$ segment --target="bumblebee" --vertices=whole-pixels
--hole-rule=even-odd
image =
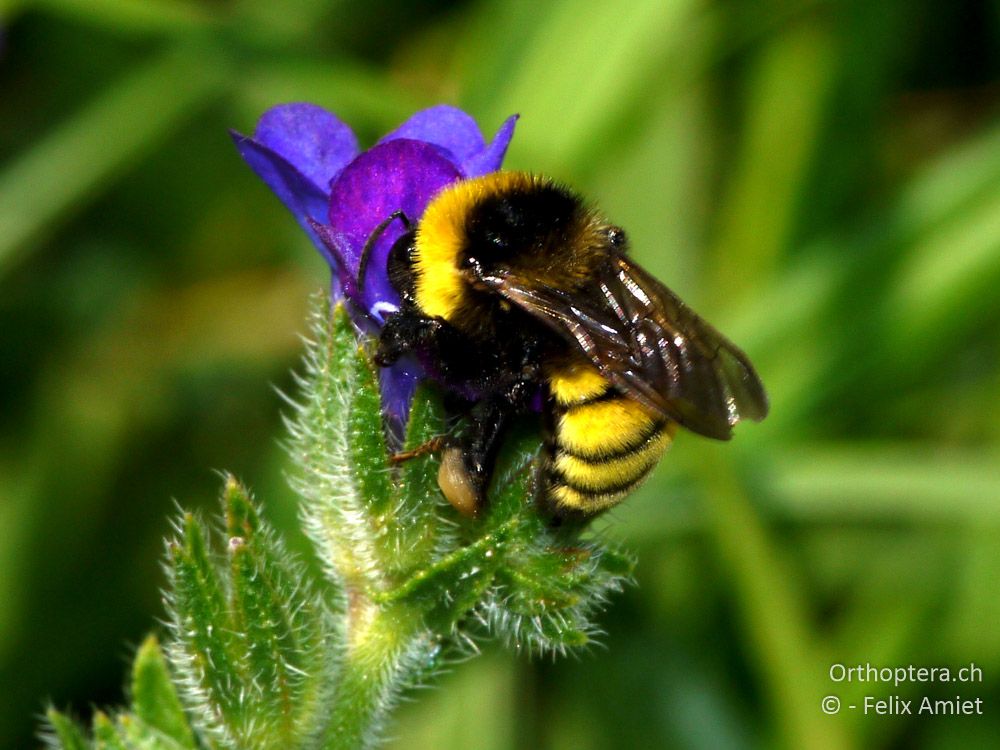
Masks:
[[[392,220],[402,220],[408,229],[390,249],[388,278],[401,297],[401,307],[385,320],[374,359],[384,367],[411,353],[469,417],[469,431],[446,448],[438,480],[446,497],[459,510],[473,516],[483,505],[500,443],[513,416],[541,409],[545,452],[538,497],[555,522],[583,521],[617,504],[648,476],[681,427],[714,439],[729,440],[733,426],[743,419],[762,420],[769,402],[748,357],[629,257],[625,232],[607,221],[571,191],[546,178],[522,172],[502,171],[455,183],[436,195],[416,225],[397,212],[375,230],[378,235]]]

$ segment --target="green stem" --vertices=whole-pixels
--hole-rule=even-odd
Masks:
[[[389,711],[403,689],[412,684],[432,656],[433,643],[418,614],[412,609],[400,607],[381,607],[373,603],[362,593],[350,605],[345,656],[341,666],[326,747],[330,750],[356,750],[376,744]]]

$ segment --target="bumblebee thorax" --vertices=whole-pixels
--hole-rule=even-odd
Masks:
[[[597,267],[607,259],[610,248],[608,228],[575,194],[543,177],[520,172],[498,172],[455,183],[438,194],[427,207],[416,231],[414,259],[414,289],[417,305],[427,316],[440,317],[464,328],[467,322],[500,307],[498,298],[477,286],[476,276],[504,271],[531,277],[551,287],[570,291],[594,277]]]

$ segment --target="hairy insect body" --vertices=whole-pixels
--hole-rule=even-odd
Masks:
[[[657,414],[633,399],[622,395],[592,366],[578,363],[549,372],[547,379],[553,414],[551,433],[547,441],[547,500],[552,507],[563,512],[590,514],[615,505],[639,485],[656,465],[671,443],[677,426],[676,422]]]
[[[767,413],[766,394],[745,355],[628,257],[624,231],[608,222],[573,193],[543,177],[517,172],[499,172],[452,184],[434,198],[421,217],[393,246],[388,258],[388,275],[403,304],[383,325],[376,360],[385,366],[407,353],[416,356],[468,418],[468,431],[454,439],[442,465],[441,490],[460,512],[474,514],[485,501],[499,444],[512,416],[540,410],[545,424],[546,459],[538,496],[556,521],[585,520],[617,503],[647,476],[670,444],[679,425],[715,439],[729,439],[732,426],[744,418],[759,420]]]

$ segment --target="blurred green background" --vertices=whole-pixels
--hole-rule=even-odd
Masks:
[[[336,111],[369,143],[417,108],[444,101],[466,107],[491,134],[509,112],[522,113],[507,165],[551,174],[578,187],[630,231],[636,256],[750,353],[772,395],[772,415],[725,446],[685,435],[642,491],[598,525],[639,553],[637,585],[615,599],[603,618],[604,644],[569,660],[533,661],[493,646],[400,709],[392,748],[994,748],[1000,735],[1000,194],[1000,2],[908,0],[635,0],[344,2],[244,0],[0,0],[0,743],[29,748],[45,700],[87,715],[92,707],[117,703],[130,651],[161,617],[162,542],[176,505],[213,507],[222,468],[246,480],[297,544],[294,498],[284,483],[280,389],[291,389],[310,292],[326,287],[328,271],[290,216],[238,158],[225,129],[251,130],[259,113],[277,102],[308,99]],[[855,704],[863,695],[985,699],[983,717],[824,716],[819,701],[829,693]],[[966,666],[980,666],[984,682],[971,684],[834,684],[830,664]]]

